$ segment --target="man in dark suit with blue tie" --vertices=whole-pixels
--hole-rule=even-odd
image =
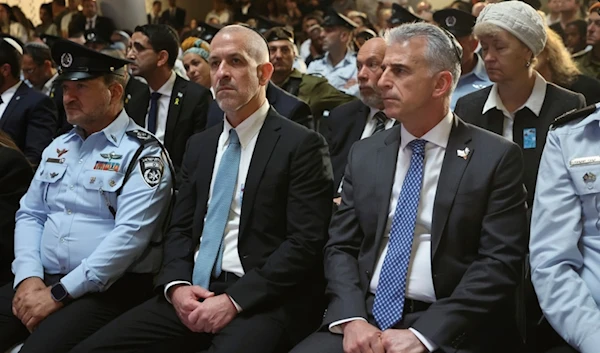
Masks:
[[[42,152],[50,143],[55,135],[58,121],[56,107],[51,98],[31,88],[20,80],[23,49],[17,41],[9,37],[0,38],[0,129],[6,132],[23,152],[29,161],[35,165],[39,164]]]
[[[450,98],[460,76],[461,49],[448,34],[430,23],[403,24],[387,33],[383,72],[378,84],[382,91],[386,115],[396,118],[401,124],[354,144],[349,154],[341,197],[342,202],[330,225],[329,239],[324,251],[325,272],[329,304],[320,329],[294,349],[293,353],[337,352],[410,353],[440,352],[487,353],[522,352],[514,315],[514,295],[520,275],[520,266],[527,247],[525,193],[523,186],[523,160],[518,146],[507,140],[464,122],[449,110]]]
[[[215,37],[209,61],[216,99],[227,117],[222,122],[190,138],[182,168],[182,182],[165,242],[163,268],[157,279],[158,296],[128,312],[75,348],[71,353],[94,352],[151,352],[275,353],[286,351],[316,328],[323,312],[322,253],[331,212],[332,174],[326,143],[321,135],[281,116],[270,105],[266,97],[266,88],[273,71],[266,43],[257,33],[246,27],[234,25],[223,28]]]

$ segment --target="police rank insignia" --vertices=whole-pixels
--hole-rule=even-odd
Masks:
[[[141,140],[147,140],[151,138],[151,136],[150,134],[140,130],[135,130],[136,137]]]
[[[66,149],[58,149],[58,147],[56,151],[58,156],[59,157],[60,157],[68,152],[68,150]]]
[[[159,157],[144,157],[140,159],[140,167],[142,175],[144,181],[149,187],[153,188],[157,186],[161,181],[164,169],[164,165],[162,159]]]

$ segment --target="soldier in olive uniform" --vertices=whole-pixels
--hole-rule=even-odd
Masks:
[[[282,27],[274,27],[264,34],[268,42],[270,54],[270,60],[273,65],[275,70],[271,81],[284,90],[307,103],[310,107],[313,114],[317,118],[322,116],[323,111],[329,111],[342,104],[346,103],[355,99],[355,97],[344,93],[328,83],[327,79],[320,77],[304,74],[293,68],[294,53],[293,48],[294,37],[292,32]]]
[[[573,59],[582,73],[584,75],[600,79],[600,3],[596,3],[590,7],[589,12],[587,39],[587,44],[592,45],[592,49],[588,51],[582,51],[573,55]]]

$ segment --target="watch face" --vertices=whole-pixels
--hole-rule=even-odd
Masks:
[[[62,301],[67,298],[68,294],[68,293],[63,285],[60,282],[52,286],[51,290],[51,294],[54,300],[59,302]]]

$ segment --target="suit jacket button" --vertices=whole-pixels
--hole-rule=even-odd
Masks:
[[[248,255],[244,255],[243,254],[242,259],[244,259],[248,258]]]

